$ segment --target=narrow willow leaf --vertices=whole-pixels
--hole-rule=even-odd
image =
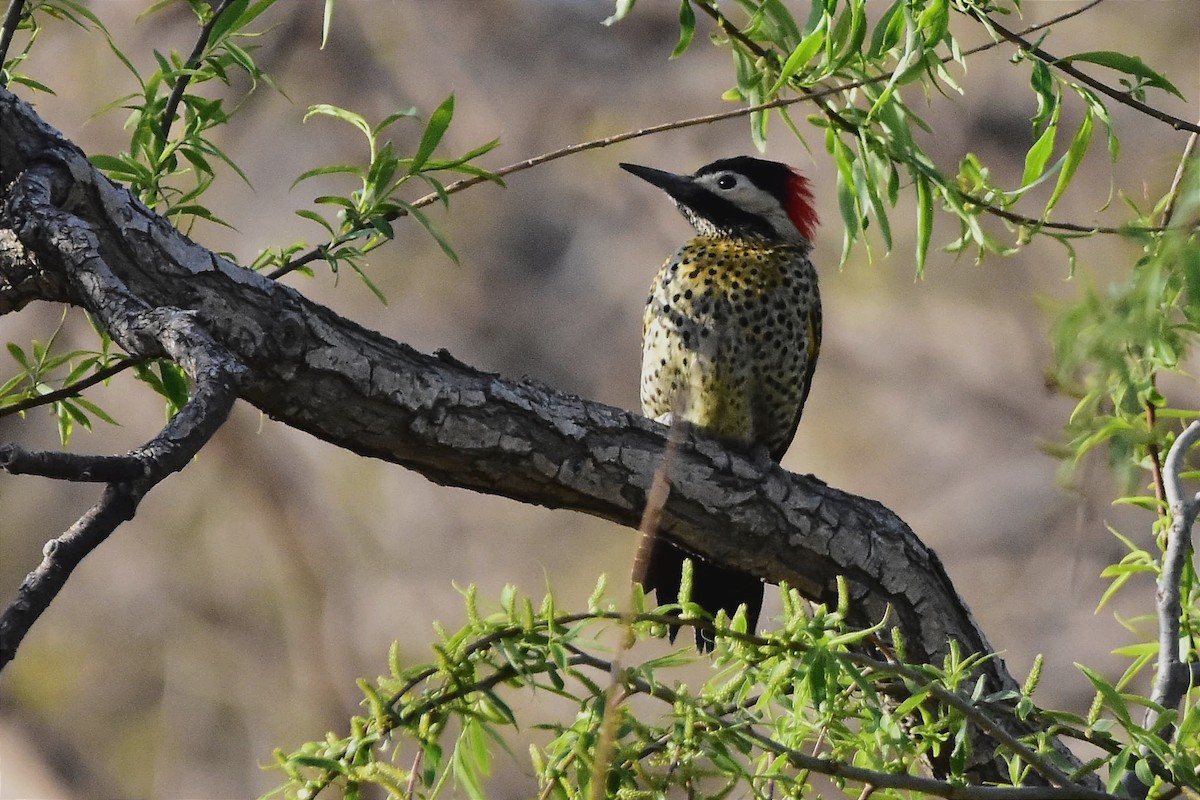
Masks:
[[[928,180],[922,175],[918,174],[915,181],[918,201],[917,215],[918,219],[916,247],[916,274],[918,278],[923,277],[930,244],[933,225],[933,205],[932,194]]]
[[[9,342],[6,346],[11,356],[15,360],[26,370],[30,369],[30,363],[25,353],[21,347],[15,343]]]
[[[1075,173],[1087,152],[1091,141],[1093,130],[1093,112],[1089,109],[1075,135],[1063,161],[1063,166],[1053,193],[1045,208],[1045,215],[1049,214],[1069,185]]]
[[[676,45],[669,58],[673,59],[682,55],[689,47],[694,37],[695,29],[695,13],[691,7],[690,0],[681,0],[679,16],[680,36]]]
[[[176,412],[184,407],[189,399],[189,393],[187,376],[179,366],[171,362],[159,361],[159,373],[161,377],[163,394]]]
[[[949,10],[946,0],[932,0],[918,16],[917,21],[917,27],[925,32],[926,46],[941,42],[948,32],[949,20]]]
[[[769,116],[766,112],[761,110],[750,114],[751,132],[752,140],[756,148],[761,152],[765,152],[766,148],[767,133]],[[757,104],[761,102],[761,97],[754,96],[749,99],[752,103]]]
[[[443,137],[449,125],[454,113],[454,97],[452,93],[441,103],[431,116],[422,137],[421,141],[409,167],[410,172],[419,172]]]
[[[1038,102],[1037,109],[1032,121],[1035,128],[1049,116],[1058,104],[1058,95],[1055,89],[1055,85],[1049,69],[1045,63],[1038,61],[1033,61],[1030,81],[1031,87],[1037,96]]]
[[[1059,60],[1065,63],[1080,61],[1097,64],[1132,76],[1148,85],[1162,90],[1177,97],[1181,100],[1187,100],[1178,89],[1166,77],[1152,69],[1136,56],[1113,51],[1089,51],[1069,56]]]
[[[360,129],[370,139],[372,135],[371,127],[361,115],[331,104],[318,104],[310,106],[302,121],[307,122],[312,116],[329,116],[349,123]]]
[[[884,53],[892,49],[899,42],[905,26],[903,10],[905,4],[904,0],[897,0],[894,4],[886,11],[877,24],[873,33],[870,49],[867,55],[868,60],[877,59]]]
[[[237,26],[243,25],[250,21],[241,19],[249,4],[249,0],[235,0],[226,6],[212,27],[209,34],[208,50],[217,45]]]
[[[1060,95],[1056,93],[1054,98],[1053,109],[1049,122],[1039,137],[1027,152],[1025,159],[1025,165],[1019,193],[1028,188],[1044,173],[1055,143],[1062,104]]]
[[[613,14],[602,21],[602,24],[609,26],[625,18],[632,10],[635,4],[635,0],[616,0],[615,9]]]
[[[410,216],[418,221],[434,239],[442,250],[456,265],[460,263],[456,253],[445,236],[428,218],[425,214],[415,207],[408,204],[400,203]]]
[[[823,18],[817,29],[804,38],[791,53],[782,68],[779,77],[774,85],[768,93],[768,96],[773,96],[797,74],[802,68],[808,64],[825,42],[826,38],[824,26],[828,18]]]
[[[328,42],[331,25],[334,4],[334,0],[326,0],[323,11],[322,27],[322,31],[320,49],[323,50]]]
[[[372,281],[359,264],[357,259],[349,258],[346,261],[355,273],[364,284],[381,303],[382,305],[387,306],[388,302],[386,296],[378,286]],[[330,261],[331,266],[335,263]]]
[[[762,9],[774,24],[778,32],[777,40],[786,47],[793,47],[801,40],[801,32],[787,6],[780,0],[762,0]]]

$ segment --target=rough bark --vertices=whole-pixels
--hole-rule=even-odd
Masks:
[[[92,169],[83,153],[37,117],[27,105],[0,88],[0,313],[15,311],[36,298],[83,305],[102,319],[118,343],[136,355],[169,355],[195,375],[211,348],[219,349],[237,374],[235,392],[274,419],[359,454],[403,465],[435,481],[551,507],[573,509],[636,527],[666,444],[666,428],[639,415],[573,397],[528,380],[516,381],[477,371],[442,353],[428,356],[338,316],[288,286],[269,280],[197,245]],[[866,626],[885,617],[904,635],[909,660],[940,664],[952,640],[966,653],[994,652],[935,556],[896,515],[881,505],[699,437],[689,437],[674,458],[669,499],[662,510],[662,529],[692,551],[774,582],[786,582],[816,600],[833,601],[836,575],[847,577],[855,622]],[[1006,767],[990,759],[994,743],[982,736],[975,748],[982,780],[1005,780]],[[981,666],[991,690],[1016,688],[1000,657]],[[187,323],[173,339],[159,328],[185,312]],[[1034,730],[1006,717],[1005,727],[1016,736]],[[1061,747],[1064,763],[1079,764]]]

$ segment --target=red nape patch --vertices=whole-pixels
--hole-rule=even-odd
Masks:
[[[813,241],[818,218],[814,205],[814,200],[809,181],[797,170],[790,167],[790,174],[787,180],[786,212],[797,229],[809,242]]]

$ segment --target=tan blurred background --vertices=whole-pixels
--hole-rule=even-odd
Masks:
[[[359,706],[354,678],[386,672],[386,649],[398,638],[409,661],[425,659],[435,620],[454,628],[464,617],[455,587],[477,582],[485,599],[511,581],[536,597],[551,585],[563,607],[582,604],[601,572],[625,581],[634,541],[632,532],[591,518],[435,486],[400,467],[364,460],[266,420],[244,403],[194,464],[150,495],[137,516],[83,564],[0,679],[0,797],[223,798],[254,796],[277,784],[280,774],[261,770],[273,751],[341,730]],[[1137,259],[1137,249],[1112,237],[1080,246],[1080,273],[1070,281],[1063,248],[1046,242],[982,264],[934,253],[925,280],[914,281],[910,206],[893,216],[896,252],[870,262],[860,247],[842,271],[834,172],[814,131],[811,155],[774,119],[768,156],[798,165],[813,179],[824,224],[816,244],[826,315],[825,345],[806,416],[784,466],[881,501],[898,512],[941,557],[984,629],[1019,676],[1039,652],[1048,656],[1041,702],[1083,711],[1091,691],[1070,663],[1081,660],[1115,678],[1125,666],[1108,651],[1132,640],[1107,610],[1092,614],[1104,586],[1097,572],[1124,552],[1105,524],[1147,543],[1147,515],[1109,505],[1115,490],[1100,462],[1085,467],[1074,490],[1055,483],[1056,462],[1039,452],[1039,442],[1057,440],[1072,404],[1045,389],[1047,315],[1041,300],[1072,297],[1085,285],[1104,286]],[[678,4],[643,1],[629,20],[605,29],[610,0],[344,0],[337,5],[329,47],[318,51],[323,3],[282,3],[257,27],[275,26],[256,56],[288,96],[262,88],[218,139],[255,185],[223,177],[207,202],[236,232],[201,224],[193,237],[248,261],[261,248],[320,234],[290,212],[338,183],[288,186],[304,169],[365,159],[364,143],[350,127],[327,120],[299,121],[310,103],[338,102],[375,120],[410,104],[429,112],[453,90],[458,109],[445,143],[456,154],[499,135],[503,143],[485,162],[495,167],[582,140],[726,108],[718,95],[733,82],[729,55],[709,45],[705,20],[691,53],[671,62]],[[384,307],[351,275],[289,281],[351,318],[424,350],[445,347],[465,362],[512,377],[527,374],[570,392],[625,408],[637,407],[640,310],[650,276],[690,230],[664,197],[615,168],[620,159],[686,172],[715,158],[752,151],[745,120],[678,131],[568,158],[454,197],[450,213],[432,211],[463,259],[455,268],[417,227],[402,222],[397,240],[372,259],[370,274],[390,299]],[[1009,47],[971,59],[965,97],[937,98],[923,115],[938,131],[932,149],[947,170],[967,151],[978,153],[1011,186],[1019,179],[1033,105],[1026,67],[1008,68]],[[1096,49],[1133,50],[1167,74],[1192,102],[1151,98],[1155,106],[1196,119],[1200,60],[1197,0],[1111,0],[1054,33],[1046,47],[1056,54]],[[122,148],[121,112],[88,119],[102,103],[136,88],[99,37],[59,24],[48,31],[29,70],[59,94],[34,98],[44,117],[90,153]],[[96,489],[0,474],[0,597],[7,601],[42,549],[94,500]],[[1123,149],[1115,184],[1135,198],[1158,197],[1170,180],[1185,136],[1114,107]],[[140,67],[150,70],[152,49],[190,51],[195,31],[178,9],[134,24],[141,2],[110,0],[89,3]],[[163,419],[159,400],[123,379],[94,397],[123,423],[73,440],[79,452],[120,452],[150,436]],[[1075,221],[1122,222],[1120,203],[1102,213],[1111,175],[1098,134],[1097,148],[1054,216]],[[34,307],[0,320],[0,340],[49,337],[61,309]],[[25,420],[0,419],[0,440],[54,447],[53,420],[38,411]],[[531,795],[529,768],[500,756],[494,787],[497,798]],[[1127,617],[1151,611],[1152,587],[1143,581],[1112,607]],[[1026,0],[1021,27],[1069,10],[1066,2]],[[399,123],[400,148],[416,146],[419,125]],[[65,334],[75,346],[90,343],[76,318]],[[982,41],[979,31],[957,24],[966,45]],[[937,243],[954,239],[955,230],[939,222]],[[0,361],[0,383],[14,367]]]

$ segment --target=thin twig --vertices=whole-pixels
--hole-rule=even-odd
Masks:
[[[0,28],[0,68],[7,59],[8,51],[23,13],[25,0],[10,0],[3,24]],[[4,86],[6,82],[0,74],[0,86]]]
[[[412,765],[406,787],[405,796],[406,800],[414,800],[417,781],[417,777],[420,771],[423,759],[424,748],[418,748]]]
[[[1176,169],[1168,195],[1169,199],[1163,211],[1161,219],[1161,226],[1165,228],[1169,227],[1173,220],[1174,214],[1181,192],[1181,187],[1200,134],[1193,132],[1188,138]]]
[[[165,107],[160,125],[160,136],[163,141],[167,140],[177,112],[187,86],[190,82],[194,71],[198,66],[208,44],[212,31],[222,15],[232,4],[234,0],[222,0],[221,4],[214,10],[211,18],[202,28],[195,45],[180,74]]]
[[[1147,399],[1145,407],[1145,416],[1150,440],[1147,450],[1151,460],[1151,477],[1157,503],[1157,516],[1165,516],[1167,512],[1165,486],[1164,488],[1160,449],[1154,437],[1154,430],[1157,422],[1156,413],[1156,407],[1151,399]],[[1153,375],[1151,381],[1153,386]]]
[[[85,378],[56,390],[0,408],[0,418],[22,412],[67,398],[77,396],[87,389],[116,375],[125,370],[146,363],[146,358],[125,358],[99,370]]]

